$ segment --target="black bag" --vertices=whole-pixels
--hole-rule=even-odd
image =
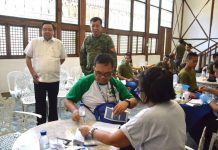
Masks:
[[[216,82],[216,77],[214,76],[208,76],[210,77],[206,80],[209,82]]]

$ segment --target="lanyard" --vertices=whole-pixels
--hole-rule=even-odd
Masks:
[[[103,98],[104,98],[105,102],[108,102],[108,94],[107,93],[109,91],[109,87],[107,83],[107,90],[106,90],[107,91],[106,94],[101,90],[99,83],[96,82],[98,87],[98,88]],[[106,96],[105,96],[106,95]]]

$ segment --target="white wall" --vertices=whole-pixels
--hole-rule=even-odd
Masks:
[[[8,72],[17,70],[20,71],[24,71],[25,66],[26,68],[25,59],[0,59],[0,67],[1,65],[0,72],[1,70],[0,77],[0,93],[2,92],[6,92],[8,91],[7,80],[7,76]],[[65,70],[69,71],[70,75],[73,75],[81,71],[79,63],[79,57],[68,57],[62,66]],[[132,56],[133,61],[133,65],[136,67],[143,66],[147,64],[147,62],[144,55],[135,55],[137,56]],[[160,56],[158,55],[152,55],[148,57],[148,64],[153,64],[158,62],[159,60],[160,62]],[[122,56],[118,56],[118,64],[124,57]]]

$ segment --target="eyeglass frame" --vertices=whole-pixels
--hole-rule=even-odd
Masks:
[[[104,76],[106,78],[110,78],[112,76],[112,72],[108,72],[104,73],[98,71],[94,71],[94,73],[97,77],[101,77]]]

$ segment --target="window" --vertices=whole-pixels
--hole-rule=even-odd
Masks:
[[[149,29],[149,33],[158,34],[158,27],[159,13],[159,8],[151,6],[150,7],[150,20]]]
[[[62,22],[65,23],[78,24],[78,0],[62,0]]]
[[[90,32],[85,32],[85,37],[90,36],[88,35],[92,35],[92,33]]]
[[[117,35],[109,35],[112,39],[115,47],[116,53],[117,51],[117,42],[118,44],[117,39]]]
[[[160,25],[162,26],[171,28],[172,20],[172,14],[173,4],[173,0],[162,0],[161,9],[161,21]]]
[[[56,13],[56,0],[16,0],[0,0],[0,15],[11,16],[25,18],[37,19],[44,20],[55,21]]]
[[[141,37],[133,36],[132,45],[132,53],[135,54],[142,54],[143,52],[143,37]]]
[[[36,27],[28,27],[28,42],[32,41],[31,40],[40,36],[39,33],[40,29]]]
[[[14,55],[24,55],[23,50],[24,50],[23,37],[23,27],[15,26],[10,26],[10,37],[11,49],[11,53],[12,57]]]
[[[166,9],[167,10],[172,11],[173,7],[173,0],[162,0],[162,4],[160,5],[162,5],[162,9]]]
[[[71,31],[63,30],[62,33],[62,43],[63,43],[65,50],[66,48],[67,54],[76,54],[76,31]]]
[[[167,27],[171,28],[172,18],[172,12],[170,12],[165,10],[161,10],[161,26]]]
[[[146,21],[145,16],[145,3],[134,1],[134,6],[133,21],[133,29],[134,31],[138,31],[145,32],[145,19]]]
[[[5,26],[4,25],[0,25],[0,56],[6,56],[7,55],[6,46],[6,35]]]
[[[110,0],[109,3],[109,28],[119,29],[124,30],[130,30],[130,11],[131,1],[129,0]]]
[[[124,53],[128,52],[128,36],[120,36],[120,51],[118,51],[122,54],[126,54]]]
[[[160,4],[160,0],[150,0],[150,5],[157,6],[158,8]]]
[[[149,38],[148,43],[148,54],[156,54],[157,40],[156,38]]]
[[[93,17],[100,17],[102,20],[102,26],[104,26],[105,14],[105,0],[86,0],[86,25],[90,25],[90,19]]]

